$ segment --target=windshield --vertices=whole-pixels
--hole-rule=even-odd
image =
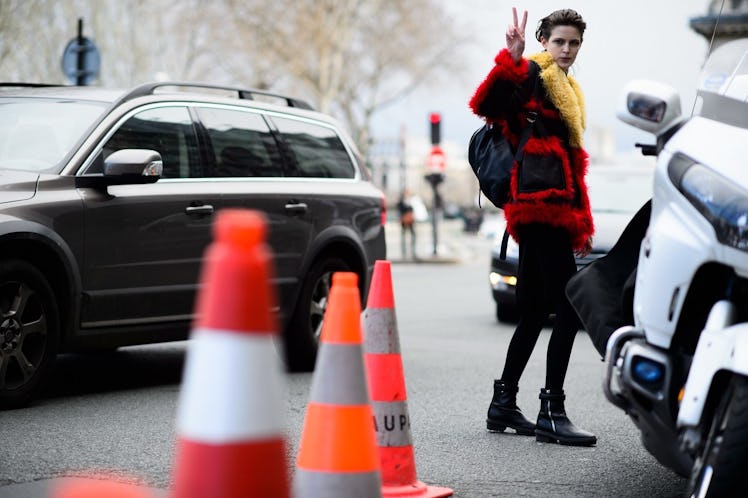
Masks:
[[[11,169],[41,171],[53,169],[67,155],[86,129],[94,123],[104,110],[106,104],[96,102],[27,98],[0,98],[0,169]]]
[[[724,43],[712,52],[705,63],[699,77],[699,89],[695,114],[737,126],[748,127],[748,37]]]

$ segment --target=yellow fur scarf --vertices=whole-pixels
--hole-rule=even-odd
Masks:
[[[580,86],[572,76],[568,76],[553,60],[549,52],[542,52],[529,56],[528,59],[536,62],[541,68],[540,76],[543,82],[550,100],[559,110],[562,118],[569,130],[569,142],[572,147],[582,148],[584,131],[586,126],[585,121],[585,106],[583,94]]]

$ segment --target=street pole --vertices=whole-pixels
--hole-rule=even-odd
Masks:
[[[440,136],[441,114],[434,112],[429,115],[432,148],[427,163],[428,174],[424,177],[432,185],[432,211],[431,215],[432,227],[433,255],[436,256],[438,251],[438,240],[437,225],[439,210],[441,206],[441,201],[438,189],[438,185],[444,181],[445,159],[443,151],[440,146]]]
[[[432,213],[432,230],[433,250],[432,252],[433,256],[436,256],[438,251],[438,239],[437,224],[438,204],[438,200],[437,198],[438,194],[437,183],[432,183],[433,194]]]
[[[400,139],[399,162],[400,184],[400,192],[404,192],[407,186],[406,171],[406,128],[404,124],[401,127]]]
[[[77,36],[78,40],[78,45],[81,49],[78,51],[77,58],[77,67],[76,86],[85,86],[85,52],[82,48],[84,46],[85,41],[83,35],[83,19],[79,17],[78,22],[78,32]]]

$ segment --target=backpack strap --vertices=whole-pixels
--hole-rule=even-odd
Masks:
[[[509,233],[507,229],[505,229],[502,238],[500,249],[500,253],[499,257],[501,261],[506,260],[506,254],[508,245]]]
[[[519,162],[523,159],[524,148],[530,136],[533,127],[536,123],[544,131],[538,115],[535,111],[529,111],[527,118],[527,122],[522,131],[515,155],[515,161]],[[539,66],[531,60],[529,63],[528,76],[531,86],[527,98],[535,96],[537,91],[537,80],[539,77]],[[499,257],[501,261],[506,260],[506,255],[508,244],[509,234],[508,229],[505,228],[502,238]]]
[[[536,125],[544,132],[538,113],[534,111],[529,111],[526,119],[527,121],[522,131],[515,155],[515,160],[519,163],[523,157],[523,150],[526,143],[529,138],[533,126]],[[539,77],[540,71],[538,64],[533,61],[528,61],[528,79],[530,83],[530,91],[523,97],[527,100],[537,95],[538,86],[537,81]]]
[[[529,139],[532,129],[537,117],[536,113],[533,110],[528,116],[526,125],[524,127],[515,154],[515,161],[519,162],[522,160],[524,148],[528,139]]]

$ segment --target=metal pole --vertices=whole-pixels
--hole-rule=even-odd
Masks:
[[[433,182],[432,185],[433,194],[432,221],[432,227],[433,249],[433,255],[436,256],[437,254],[438,239],[437,232],[437,214],[438,208],[437,197],[438,195],[436,182]]]
[[[78,45],[77,62],[76,85],[79,86],[83,86],[85,82],[84,78],[84,74],[85,54],[83,47],[84,40],[83,33],[83,19],[79,17],[78,22]]]
[[[406,176],[406,129],[405,124],[401,125],[399,158],[400,188],[401,192],[405,190],[407,185]]]

